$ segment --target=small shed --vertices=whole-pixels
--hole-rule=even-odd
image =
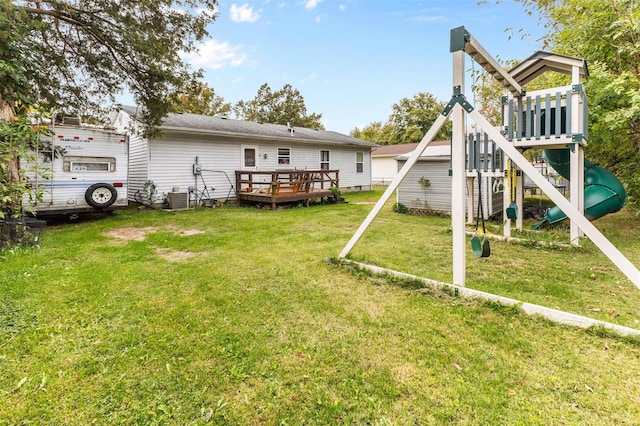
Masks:
[[[223,117],[171,112],[160,125],[161,135],[149,139],[143,137],[140,131],[142,111],[134,106],[117,106],[108,115],[112,127],[130,134],[129,185],[129,201],[147,202],[148,182],[152,181],[159,198],[154,203],[161,203],[168,198],[184,199],[183,194],[188,194],[189,204],[209,200],[225,200],[236,197],[236,171],[261,172],[278,172],[308,170],[326,170],[337,171],[339,176],[339,189],[343,191],[369,190],[372,186],[371,171],[371,152],[376,144],[336,132],[231,119]]]
[[[433,141],[428,146],[416,163],[408,173],[397,189],[397,202],[406,206],[412,213],[421,214],[432,212],[451,214],[451,201],[452,185],[450,173],[451,149],[450,141]],[[486,218],[502,213],[503,207],[503,195],[504,185],[502,177],[495,177],[488,173],[481,178],[482,185],[483,211]],[[405,164],[412,153],[408,153],[395,157],[398,172]],[[479,179],[475,178],[467,180],[475,186],[473,192],[477,198],[478,192],[477,183]],[[473,205],[478,206],[476,198]],[[469,177],[473,177],[473,173],[469,173]],[[468,198],[466,204],[468,208]]]

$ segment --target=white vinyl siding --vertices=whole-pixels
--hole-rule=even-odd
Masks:
[[[148,141],[140,136],[142,132],[142,126],[136,122],[132,122],[127,114],[123,112],[118,112],[115,118],[112,122],[118,132],[126,132],[129,136],[129,155],[128,182],[127,191],[129,200],[134,201],[135,194],[138,192],[142,193],[144,184],[148,179],[149,167],[149,158]],[[132,127],[133,131],[129,128]]]
[[[451,214],[451,178],[449,174],[450,163],[448,158],[433,158],[429,160],[420,160],[413,166],[399,186],[397,192],[397,202],[411,208],[423,208]],[[493,182],[495,178],[489,177],[483,177],[482,195],[484,212],[486,217],[500,213],[502,209],[502,193],[493,193]],[[430,184],[425,190],[419,182],[422,177],[429,180]],[[400,170],[407,161],[397,161],[397,169]],[[475,179],[475,195],[477,203],[477,179]],[[465,202],[465,213],[468,200],[468,196]]]
[[[150,142],[151,162],[149,172],[149,177],[156,185],[160,202],[165,194],[172,191],[174,187],[178,187],[181,192],[187,192],[190,187],[197,188],[199,192],[206,186],[211,198],[219,198],[224,199],[228,196],[231,185],[226,177],[235,185],[235,170],[241,169],[241,148],[239,144],[231,142],[215,142],[203,140],[190,136],[166,133],[163,139],[155,139]],[[202,170],[200,177],[193,174],[193,166],[198,156],[198,163]],[[232,191],[230,197],[235,197],[235,191]]]
[[[396,176],[398,171],[397,168],[397,164],[395,158],[398,155],[392,155],[388,156],[380,156],[372,158],[372,180],[374,184],[378,183],[387,185],[391,183]]]
[[[427,208],[432,210],[451,213],[451,178],[449,175],[449,159],[440,160],[418,161],[410,170],[401,184],[398,189],[397,201],[409,208]],[[419,182],[422,177],[429,180],[430,184],[425,190]],[[405,161],[397,161],[398,171],[405,163]]]

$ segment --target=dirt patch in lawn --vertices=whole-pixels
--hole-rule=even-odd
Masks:
[[[143,241],[148,233],[167,231],[183,236],[188,236],[192,235],[203,234],[205,231],[197,229],[180,229],[174,226],[168,226],[166,227],[130,227],[120,228],[105,232],[104,235],[111,238],[128,241]]]
[[[120,228],[105,232],[104,235],[113,239],[111,244],[118,245],[123,245],[130,241],[144,241],[147,235],[156,232],[170,232],[182,236],[188,236],[192,235],[203,234],[205,231],[198,229],[181,229],[171,225],[164,227],[128,227]],[[186,261],[198,255],[197,253],[166,248],[156,247],[155,250],[159,256],[166,260],[174,262]]]
[[[169,249],[163,248],[156,248],[156,252],[159,256],[168,261],[176,262],[185,261],[190,259],[198,255],[197,253]]]
[[[205,231],[197,229],[178,229],[173,227],[169,227],[167,228],[182,236],[187,236],[194,235],[203,234]]]
[[[105,232],[104,235],[113,238],[120,240],[131,241],[143,241],[147,234],[158,231],[158,227],[145,227],[141,228],[135,227],[127,227],[125,228],[120,228]]]

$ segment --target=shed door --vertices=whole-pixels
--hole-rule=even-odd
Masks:
[[[242,151],[242,170],[257,170],[258,166],[258,146],[247,146],[243,145],[241,149]]]

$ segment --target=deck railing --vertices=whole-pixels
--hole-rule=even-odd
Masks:
[[[245,193],[265,194],[272,195],[306,193],[312,192],[315,190],[330,190],[332,187],[339,188],[339,170],[289,170],[267,171],[256,171],[236,170],[236,190],[238,194]]]
[[[584,138],[588,138],[587,117],[587,100],[581,85],[576,85],[560,88],[550,89],[534,92],[522,98],[511,98],[503,97],[503,124],[506,129],[506,138],[511,141],[519,141],[549,139],[564,137],[571,137],[577,134]],[[576,95],[579,99],[577,109],[571,100]],[[577,121],[572,119],[577,116]]]

